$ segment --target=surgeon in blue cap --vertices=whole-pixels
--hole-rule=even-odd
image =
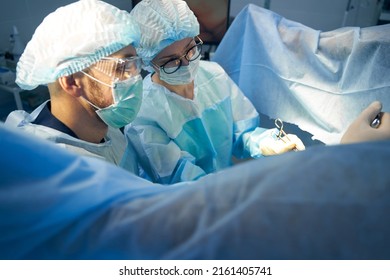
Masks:
[[[47,85],[50,93],[50,100],[44,103],[30,114],[23,111],[14,111],[7,117],[6,124],[52,141],[79,154],[97,157],[117,165],[121,165],[128,170],[137,174],[138,168],[134,153],[129,152],[124,161],[121,161],[126,147],[126,140],[120,129],[134,119],[141,104],[142,96],[141,60],[136,56],[136,51],[134,47],[139,40],[140,32],[130,14],[102,1],[92,0],[82,0],[62,7],[47,16],[38,27],[18,63],[16,83],[23,89],[30,90],[40,85]]]
[[[130,14],[139,25],[141,32],[140,42],[136,49],[146,68],[152,73],[144,78],[144,92],[143,101],[138,116],[125,130],[131,147],[135,149],[143,167],[153,181],[165,184],[198,179],[204,175],[226,168],[232,164],[232,156],[240,159],[282,153],[296,148],[300,150],[305,149],[301,140],[294,135],[288,135],[289,141],[278,141],[275,129],[264,129],[259,127],[259,116],[252,104],[218,64],[201,60],[202,40],[199,36],[199,22],[184,0],[144,0],[134,7]]]

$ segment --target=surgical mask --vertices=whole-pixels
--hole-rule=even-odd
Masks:
[[[169,74],[165,73],[164,71],[160,69],[159,74],[161,80],[171,85],[182,85],[191,83],[194,79],[197,73],[199,66],[200,58],[199,56],[196,60],[192,61],[186,66],[181,66],[178,70],[173,73]]]
[[[89,100],[85,99],[90,105],[97,109],[96,112],[99,117],[109,126],[116,128],[122,127],[130,123],[134,120],[138,113],[142,102],[142,96],[143,88],[142,79],[141,75],[137,75],[127,79],[119,81],[114,82],[112,88],[113,100],[114,100],[113,104],[105,108],[100,108],[93,104]],[[83,73],[95,80],[97,80],[88,74]]]

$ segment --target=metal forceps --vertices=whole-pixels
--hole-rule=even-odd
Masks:
[[[275,120],[275,125],[276,127],[279,131],[277,135],[277,138],[281,140],[285,143],[287,142],[282,138],[284,137],[289,141],[291,142],[290,138],[288,136],[283,129],[283,127],[284,125],[282,120],[278,118],[276,119]],[[297,147],[293,148],[293,151],[298,151]]]

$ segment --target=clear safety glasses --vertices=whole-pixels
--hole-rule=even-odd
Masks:
[[[185,54],[180,57],[175,58],[164,63],[163,65],[159,66],[153,63],[154,65],[162,70],[167,74],[172,74],[176,72],[182,65],[182,61],[184,57],[188,62],[190,62],[196,60],[201,55],[203,42],[197,35],[193,40],[194,44],[187,50]]]
[[[88,68],[98,71],[106,75],[112,79],[113,83],[120,81],[122,81],[140,74],[142,66],[142,63],[140,58],[136,56],[133,57],[123,58],[107,57],[103,58],[93,65]],[[106,85],[110,87],[114,87],[114,86],[103,82],[99,80],[87,73],[80,71],[92,79],[98,82]]]

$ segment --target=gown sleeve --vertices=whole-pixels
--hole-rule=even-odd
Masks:
[[[270,129],[259,127],[260,121],[259,115],[252,103],[243,93],[230,77],[227,76],[227,80],[230,84],[232,107],[232,111],[234,123],[233,127],[234,135],[233,139],[234,143],[233,148],[233,155],[240,159],[249,157],[256,158],[261,157],[260,146],[263,141],[272,137],[274,129]]]
[[[170,139],[166,133],[161,128],[154,124],[146,121],[139,120],[136,124],[132,124],[126,127],[125,132],[127,138],[138,155],[138,158],[142,167],[152,181],[163,184],[170,184],[185,181],[193,181],[207,174],[201,167],[196,165],[195,157],[189,153],[180,149],[175,142]]]

